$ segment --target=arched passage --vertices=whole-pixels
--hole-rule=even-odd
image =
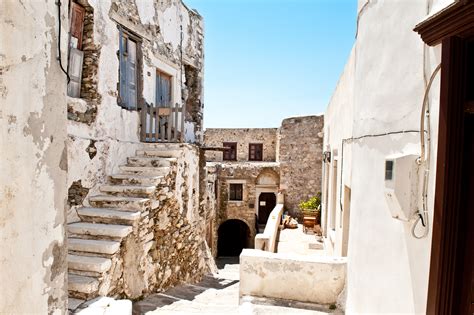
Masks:
[[[246,223],[240,220],[236,219],[231,219],[221,224],[218,230],[218,256],[238,256],[242,252],[243,248],[247,248],[249,243],[250,232],[249,228]]]

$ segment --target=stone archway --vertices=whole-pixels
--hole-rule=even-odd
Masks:
[[[218,230],[218,250],[217,257],[230,256],[239,256],[241,252],[244,248],[248,248],[250,244],[250,239],[251,235],[249,226],[241,220],[235,219],[231,219],[226,221],[221,224]]]

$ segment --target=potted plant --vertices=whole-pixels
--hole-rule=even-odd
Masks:
[[[299,209],[300,207],[303,217],[303,226],[305,232],[307,228],[314,228],[314,226],[320,224],[320,207],[321,201],[319,192],[317,195],[312,197],[305,201],[302,201],[299,205]]]

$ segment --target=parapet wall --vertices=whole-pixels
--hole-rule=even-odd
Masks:
[[[278,254],[260,250],[244,249],[240,257],[240,279],[239,294],[240,298],[247,296],[260,297],[305,302],[327,305],[336,304],[339,296],[344,288],[346,276],[346,258],[316,257]]]

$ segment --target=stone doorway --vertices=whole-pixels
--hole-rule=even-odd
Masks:
[[[218,257],[228,257],[239,256],[243,249],[248,247],[250,234],[250,230],[246,223],[240,220],[235,219],[231,219],[221,224],[218,230]]]
[[[258,204],[258,223],[261,224],[266,224],[266,223],[271,212],[274,208],[276,205],[276,195],[273,193],[261,193],[259,197]]]

